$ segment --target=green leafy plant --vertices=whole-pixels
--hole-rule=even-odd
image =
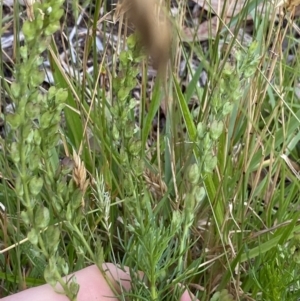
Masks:
[[[65,275],[94,263],[102,270],[102,262],[107,261],[130,267],[133,288],[118,297],[136,300],[178,300],[186,287],[202,301],[233,300],[294,300],[299,297],[299,180],[297,168],[299,161],[299,101],[296,92],[299,59],[288,60],[289,51],[281,48],[285,36],[289,44],[296,42],[286,34],[281,15],[278,24],[260,16],[258,3],[249,3],[227,23],[227,16],[218,16],[221,25],[215,36],[203,43],[182,41],[181,21],[186,19],[188,7],[184,0],[179,3],[178,15],[169,19],[175,29],[178,22],[179,32],[174,31],[172,59],[168,62],[170,68],[166,82],[148,77],[150,63],[142,52],[136,35],[132,34],[122,39],[128,28],[120,28],[116,37],[105,3],[99,0],[70,3],[50,0],[34,3],[31,12],[31,21],[25,21],[22,28],[25,39],[23,47],[16,38],[16,62],[11,86],[1,79],[0,84],[14,109],[5,113],[5,137],[0,139],[0,201],[6,211],[0,214],[1,266],[0,277],[8,294],[23,288],[46,282],[54,286],[59,282],[70,300],[75,300],[79,287],[74,278],[63,280]],[[242,46],[238,30],[246,34],[242,22],[250,14],[254,19],[250,42]],[[46,90],[43,84],[45,76],[43,62],[47,54],[54,80]],[[184,91],[177,69],[183,58],[186,62],[189,80]],[[19,11],[17,5],[14,9],[15,27],[19,26]],[[140,87],[140,98],[138,102],[132,97],[135,87]],[[58,44],[57,31],[62,31],[64,47]],[[189,61],[196,57],[199,64],[194,71]],[[70,16],[77,18],[69,36]],[[204,70],[207,78],[199,86],[199,77]],[[88,29],[83,43],[82,22]],[[72,49],[61,57],[61,48]],[[143,270],[143,278],[136,276]],[[71,6],[73,11],[64,12]],[[68,23],[62,16],[68,16]]]
[[[67,95],[65,90],[53,87],[46,93],[39,90],[39,85],[44,81],[44,73],[41,68],[43,52],[49,47],[51,37],[60,27],[59,21],[64,12],[62,8],[63,1],[50,1],[43,3],[35,3],[33,9],[35,18],[31,21],[26,21],[23,25],[23,31],[25,38],[25,45],[20,48],[20,55],[21,59],[16,70],[16,79],[11,86],[11,90],[15,106],[15,112],[6,116],[6,120],[10,128],[11,143],[7,144],[8,152],[17,172],[14,179],[16,196],[21,210],[20,215],[26,229],[30,229],[27,236],[32,248],[47,262],[44,272],[45,280],[54,287],[58,281],[71,301],[76,299],[78,285],[73,280],[66,284],[62,277],[69,273],[69,267],[66,261],[59,255],[58,250],[61,233],[58,225],[53,223],[59,217],[74,225],[78,224],[82,218],[81,202],[86,188],[86,183],[82,183],[84,187],[76,188],[76,181],[71,181],[65,185],[64,181],[65,177],[63,173],[58,172],[60,165],[58,157],[57,146],[61,137],[59,130],[62,112]],[[65,212],[65,200],[69,200]]]

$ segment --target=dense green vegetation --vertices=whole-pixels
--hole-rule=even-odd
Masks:
[[[52,34],[69,29],[59,23],[65,12],[64,1],[47,0],[32,6],[34,18],[21,24],[17,8],[14,15],[15,28],[22,28],[25,39],[24,45],[15,42],[16,52],[12,83],[5,80],[3,60],[1,70],[1,92],[16,108],[5,115],[5,136],[0,139],[0,201],[5,207],[0,216],[0,278],[5,296],[25,286],[61,282],[70,299],[74,298],[74,287],[63,283],[62,276],[93,263],[100,267],[102,262],[107,261],[129,266],[134,271],[141,270],[145,272],[148,286],[133,277],[133,289],[128,300],[178,300],[179,292],[173,289],[176,283],[185,284],[201,301],[254,300],[300,300],[299,264],[300,234],[299,214],[300,104],[296,91],[299,79],[298,40],[292,35],[290,13],[277,18],[273,12],[274,6],[268,5],[270,20],[256,12],[257,2],[250,1],[231,21],[236,26],[232,32],[226,26],[204,44],[196,41],[185,42],[181,30],[185,4],[182,0],[179,12],[172,20],[174,38],[167,79],[151,79],[148,72],[151,68],[135,34],[128,35],[126,46],[119,30],[117,44],[112,46],[109,36],[103,35],[103,56],[98,58],[96,33],[99,20],[103,32],[112,33],[111,23],[104,13],[109,9],[101,0],[80,3],[76,0],[68,1],[75,21],[83,11],[88,15],[86,25],[91,31],[85,38],[82,58],[76,58],[77,49],[70,44],[65,46],[74,49],[76,60],[70,60],[70,67],[83,73],[67,72]],[[246,45],[240,43],[238,32],[246,26],[243,21],[248,13],[253,16],[252,42]],[[46,51],[54,80],[50,88],[44,86],[45,72],[42,67]],[[184,90],[179,71],[179,59],[185,59],[190,77]],[[140,101],[133,98],[132,91],[138,85],[140,89]],[[195,55],[200,61],[194,70],[189,62]],[[199,77],[205,71],[207,75],[205,83],[199,86]],[[288,59],[292,47],[296,52],[292,60]],[[92,62],[93,72],[88,71],[88,61]],[[147,90],[150,81],[153,85],[149,96]],[[74,24],[75,40],[80,37]],[[159,108],[165,102],[165,115]],[[158,130],[152,129],[156,121]]]

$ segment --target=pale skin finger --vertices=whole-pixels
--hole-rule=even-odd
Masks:
[[[112,290],[97,266],[92,265],[77,272],[71,275],[75,275],[80,287],[77,300],[80,301],[115,301],[119,300]],[[7,301],[41,301],[39,300],[48,301],[68,301],[68,299],[65,295],[56,293],[51,286],[47,284],[25,290],[19,293],[6,297],[0,300]],[[124,290],[128,291],[131,287],[130,282],[130,274],[116,267],[113,263],[104,263],[102,267],[106,274],[107,279],[111,282],[119,293],[120,283]],[[192,298],[186,290],[179,301],[188,301],[197,300]],[[144,274],[140,272],[140,277]],[[70,276],[66,277],[69,279]],[[126,268],[127,272],[128,268]]]
[[[77,281],[80,285],[77,301],[85,301],[89,300],[94,301],[99,301],[118,300],[113,292],[107,283],[102,274],[96,266],[92,265],[77,272],[73,274],[75,274]],[[47,285],[43,285],[29,289],[2,299],[4,301],[37,301],[41,300],[46,301],[67,301],[68,299],[65,295],[59,294],[55,292],[51,286],[46,284]],[[125,272],[120,271],[120,277],[124,278],[129,280],[129,276]],[[108,272],[107,276],[111,278]],[[109,268],[112,268],[109,263]]]

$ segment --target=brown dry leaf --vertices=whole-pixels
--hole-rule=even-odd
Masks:
[[[300,0],[282,0],[281,2],[280,0],[276,7],[280,7],[282,6],[288,10],[286,11],[292,11],[297,7],[300,5]],[[299,11],[299,10],[300,9],[296,10]]]
[[[183,31],[185,34],[186,41],[190,41],[194,40],[201,41],[206,40],[209,38],[214,38],[216,35],[221,24],[229,24],[231,18],[235,16],[241,12],[247,3],[245,3],[249,0],[226,0],[222,1],[218,0],[191,0],[207,11],[217,15],[209,20],[199,25],[196,35],[192,28],[183,27]],[[258,13],[264,15],[267,9],[266,4],[262,3],[253,9]],[[249,14],[245,20],[251,20],[252,16]],[[279,8],[274,6],[273,4],[275,12],[279,12]],[[224,12],[222,15],[223,8],[225,6]],[[300,0],[289,0],[292,1],[300,1]],[[273,16],[270,14],[270,18]],[[219,19],[222,18],[222,21]]]
[[[37,1],[35,0],[22,0],[19,2],[25,4],[26,8],[27,16],[30,21],[33,21],[35,17],[34,18],[33,4]]]
[[[159,174],[155,174],[149,170],[146,170],[143,175],[147,185],[148,189],[151,193],[153,197],[157,200],[161,199],[163,197],[167,190],[167,187],[164,181],[162,180],[160,175]]]
[[[208,38],[215,37],[219,29],[219,26],[221,26],[219,18],[215,16],[215,17],[211,18],[211,20],[206,21],[200,24],[197,29],[197,32],[195,33],[193,28],[186,27],[183,29],[184,37],[183,35],[183,40],[187,42],[191,42],[195,40],[200,41],[204,41],[208,39]],[[228,24],[230,20],[228,17],[224,22]]]
[[[145,48],[147,52],[152,58],[154,62],[154,67],[159,70],[163,75],[165,72],[170,54],[171,44],[171,37],[170,22],[166,14],[166,9],[162,2],[158,2],[158,0],[122,0],[119,4],[116,11],[118,17],[124,13],[129,22],[130,22],[134,25],[139,35],[142,44]]]
[[[241,12],[241,11],[247,4],[248,0],[226,0],[222,1],[218,0],[191,0],[194,2],[205,9],[206,11],[211,12],[218,15],[219,16],[221,16],[223,9],[223,8],[225,4],[224,16],[231,17],[235,16],[236,15]],[[265,5],[262,3],[255,8],[257,12],[259,12],[264,13],[265,9]],[[248,20],[253,18],[249,14],[247,17]]]

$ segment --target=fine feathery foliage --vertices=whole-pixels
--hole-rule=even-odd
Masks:
[[[3,106],[12,105],[13,111],[4,110],[5,131],[0,140],[0,274],[3,296],[46,282],[53,287],[59,282],[69,300],[76,300],[79,286],[75,278],[65,282],[64,276],[94,263],[102,270],[102,262],[112,262],[122,267],[129,266],[133,285],[130,291],[121,290],[120,300],[178,300],[184,288],[188,288],[200,301],[262,300],[300,300],[299,274],[300,270],[300,230],[299,217],[300,103],[297,91],[300,65],[296,55],[291,61],[289,50],[299,42],[291,34],[294,25],[290,12],[276,16],[277,7],[266,1],[250,1],[230,19],[221,13],[219,30],[211,32],[204,46],[197,41],[197,34],[187,42],[182,29],[189,14],[187,1],[177,1],[176,13],[172,1],[149,1],[143,5],[137,1],[125,0],[111,10],[105,1],[45,0],[40,2],[28,1],[26,20],[21,25],[18,13],[20,8],[16,3],[13,18],[15,29],[20,28],[25,39],[21,46],[19,32],[15,31],[13,82],[5,78],[5,63],[1,60],[1,100]],[[78,26],[80,18],[86,15],[85,25],[88,29],[81,56],[71,40],[59,46],[56,38],[59,33],[67,39],[71,31],[77,42],[81,39]],[[246,33],[244,20],[249,15],[253,17],[252,41],[244,44],[240,32]],[[67,9],[75,21],[70,30],[62,20]],[[103,39],[102,55],[99,60],[97,31],[100,25]],[[45,71],[45,57],[49,63],[53,78],[49,86],[44,83],[50,71]],[[186,63],[186,81],[182,80],[181,61]],[[192,66],[194,56],[200,61],[197,67]],[[137,86],[140,91],[138,100],[133,96]],[[144,272],[143,279],[136,276],[139,270]],[[152,76],[154,68],[158,68],[157,77]],[[263,3],[265,16],[258,9]],[[203,72],[207,78],[201,82]],[[2,29],[6,26],[3,18]]]

